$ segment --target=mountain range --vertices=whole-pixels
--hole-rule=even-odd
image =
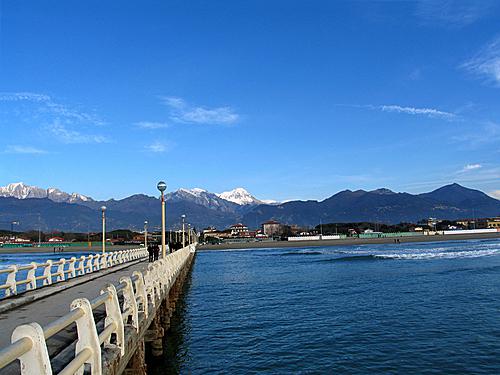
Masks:
[[[259,227],[262,222],[272,219],[288,224],[295,224],[303,226],[313,226],[319,223],[368,221],[386,223],[413,222],[429,217],[452,219],[472,217],[488,217],[500,215],[500,201],[478,190],[470,189],[454,183],[427,193],[417,194],[397,193],[385,188],[370,191],[360,190],[343,190],[324,200],[292,201],[282,203],[259,200],[242,188],[218,194],[201,189],[182,189],[166,194],[166,215],[168,228],[177,229],[181,226],[181,215],[186,213],[188,222],[198,228],[213,226],[221,229],[239,221],[253,228]],[[107,228],[112,229],[127,229],[139,230],[143,228],[144,220],[148,220],[150,229],[158,229],[160,224],[160,203],[157,197],[138,194],[119,200],[99,201],[78,193],[67,193],[55,188],[45,189],[20,183],[14,183],[0,188],[0,228],[8,229],[13,221],[20,222],[15,230],[28,230],[40,227],[44,230],[81,231],[98,231],[100,227],[100,206],[107,206]]]

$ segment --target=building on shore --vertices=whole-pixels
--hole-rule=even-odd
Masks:
[[[218,233],[217,229],[214,227],[210,227],[203,229],[203,235],[208,236],[214,235]]]
[[[456,220],[456,224],[460,226],[464,229],[479,229],[488,228],[488,222],[492,219],[482,218],[468,218],[464,219]]]
[[[269,237],[277,236],[281,235],[283,231],[283,227],[282,224],[274,220],[270,220],[265,222],[262,224],[262,229],[264,234]]]
[[[230,228],[231,232],[231,236],[236,237],[248,237],[249,235],[249,231],[248,227],[241,223],[239,223],[232,225]]]
[[[500,217],[497,217],[493,218],[487,219],[487,228],[491,228],[500,229]]]
[[[61,237],[56,237],[58,236],[49,238],[47,242],[54,243],[60,243],[64,242],[64,239]]]

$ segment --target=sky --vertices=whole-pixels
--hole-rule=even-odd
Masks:
[[[216,193],[242,186],[261,199],[324,199],[341,190],[388,188],[413,193],[426,192],[453,181],[500,198],[500,3],[495,1],[312,1],[94,1],[0,0],[0,185],[22,181],[29,184],[85,194],[97,199],[121,198],[138,193],[157,195],[156,182],[166,180],[169,190],[199,187]]]

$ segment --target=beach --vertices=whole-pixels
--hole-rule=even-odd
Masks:
[[[239,249],[270,248],[289,248],[314,247],[355,245],[378,244],[394,244],[394,240],[398,239],[399,243],[420,242],[455,241],[478,239],[500,239],[500,232],[495,233],[473,234],[465,234],[429,235],[411,236],[392,238],[372,238],[366,239],[354,238],[350,238],[334,240],[292,241],[245,242],[241,243],[224,243],[216,245],[210,245],[206,244],[198,246],[198,250],[216,250]]]

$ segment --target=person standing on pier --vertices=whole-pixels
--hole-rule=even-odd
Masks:
[[[148,251],[149,258],[149,262],[153,262],[154,260],[154,246],[153,244],[149,244],[147,249]]]
[[[157,261],[159,259],[159,255],[160,249],[158,244],[156,243],[155,242],[154,249],[154,261]]]

